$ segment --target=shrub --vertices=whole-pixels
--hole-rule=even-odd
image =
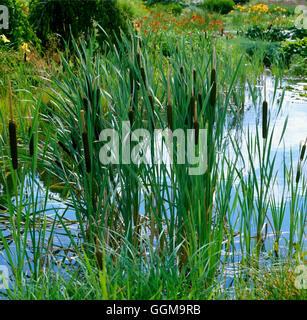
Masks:
[[[307,36],[307,30],[303,29],[299,29],[294,26],[292,26],[288,28],[284,28],[279,26],[273,27],[271,25],[268,27],[256,25],[256,26],[251,27],[246,31],[245,35],[247,38],[254,39],[259,39],[273,42],[278,41],[290,40],[301,39]]]
[[[96,20],[103,29],[104,29],[105,33],[100,31],[98,34],[98,41],[101,43],[107,39],[107,36],[113,43],[116,37],[120,38],[120,32],[121,30],[125,32],[127,31],[127,24],[123,10],[121,9],[116,0],[103,0],[99,1],[99,5],[98,5],[95,17]]]
[[[218,12],[222,14],[226,14],[230,12],[233,8],[235,5],[234,1],[232,0],[204,0],[203,5],[203,6],[211,11],[213,11]]]
[[[5,34],[7,38],[11,41],[12,45],[17,47],[22,42],[34,42],[38,43],[39,42],[37,38],[35,33],[31,27],[28,18],[28,12],[27,1],[19,1],[17,2],[13,0],[2,0],[0,4],[7,7],[9,11],[9,29],[1,31],[1,33]]]
[[[294,41],[286,41],[282,42],[281,49],[284,56],[286,62],[289,62],[294,55],[298,55],[304,58],[307,58],[307,37],[306,37],[302,39],[297,39]]]
[[[59,0],[30,0],[30,21],[37,32],[38,36],[42,41],[45,46],[51,34],[59,34],[65,41],[69,40],[71,35],[76,38],[80,37],[82,35],[87,35],[92,32],[95,20],[112,38],[114,33],[119,34],[119,28],[125,29],[125,20],[121,10],[118,5],[116,0],[90,0],[86,1],[78,0],[69,0],[65,1]],[[99,40],[104,40],[107,36],[98,27],[97,31]]]

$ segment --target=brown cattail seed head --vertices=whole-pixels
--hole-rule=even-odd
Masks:
[[[201,112],[202,108],[202,96],[200,92],[198,93],[198,97],[197,101],[198,99],[199,109]]]
[[[190,102],[190,117],[191,121],[190,123],[192,126],[193,122],[193,118],[195,117],[195,104],[196,102],[194,94],[192,94]]]
[[[17,145],[16,126],[16,124],[12,121],[10,121],[9,124],[9,132],[10,144],[11,158],[14,171],[15,170],[17,170],[18,166],[18,160]]]
[[[296,184],[300,183],[299,182],[300,176],[300,164],[297,169],[296,180]]]
[[[182,78],[184,74],[184,68],[182,65],[180,68],[180,74]]]
[[[67,153],[68,155],[72,155],[71,154],[69,150],[65,145],[65,144],[60,141],[58,141],[59,146],[63,149],[63,151]]]
[[[300,161],[303,161],[306,149],[306,144],[304,144],[301,151],[300,157]]]
[[[30,125],[28,132],[30,138],[29,145],[29,152],[31,157],[33,156],[34,152],[34,145],[33,132],[31,135],[32,128]]]
[[[268,109],[268,105],[266,101],[263,101],[262,118],[262,133],[263,139],[266,139],[267,137],[267,123]]]
[[[198,145],[199,137],[199,123],[197,119],[194,123],[195,135],[195,145]]]
[[[145,86],[146,86],[146,76],[144,67],[141,67],[140,70],[142,80]]]
[[[167,107],[167,114],[168,126],[173,132],[173,115],[172,108],[171,104],[168,104]]]
[[[212,107],[214,107],[216,103],[216,70],[213,68],[211,71],[211,86],[210,99],[210,103]]]
[[[151,108],[152,113],[152,117],[154,118],[154,100],[152,95],[148,95],[149,100]],[[152,122],[152,128],[154,128],[154,121],[152,118],[151,124]]]

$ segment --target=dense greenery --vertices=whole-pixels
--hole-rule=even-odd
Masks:
[[[95,31],[99,32],[98,41],[101,42],[107,38],[106,33],[113,39],[115,35],[119,36],[121,28],[124,32],[127,28],[123,13],[115,0],[93,0],[89,1],[75,0],[66,1],[54,0],[40,1],[42,0],[32,0],[29,5],[30,13],[30,22],[37,32],[38,37],[42,40],[44,45],[46,44],[49,36],[54,33],[62,37],[66,41],[72,36],[77,38],[81,35],[89,36],[93,32],[94,22],[98,23],[104,32],[99,28]]]
[[[218,12],[222,14],[226,14],[230,12],[233,8],[235,4],[233,0],[204,0],[203,3],[204,7],[212,11],[214,11]]]

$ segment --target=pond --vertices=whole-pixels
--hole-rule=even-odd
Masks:
[[[280,239],[280,246],[281,252],[287,253],[287,244],[289,240],[290,220],[291,190],[285,190],[285,181],[284,166],[298,165],[301,147],[307,137],[306,121],[307,117],[307,110],[306,83],[299,80],[287,80],[279,84],[274,97],[275,78],[267,75],[266,84],[266,93],[268,104],[271,124],[275,126],[271,147],[272,154],[276,153],[276,162],[274,168],[276,179],[271,191],[277,202],[274,207],[279,207],[279,201],[287,199],[284,204],[285,212],[281,228]],[[263,78],[260,78],[256,87],[259,92],[256,98],[250,95],[248,87],[246,87],[246,96],[244,110],[238,110],[237,118],[230,114],[226,126],[228,127],[227,134],[240,143],[241,147],[241,157],[237,164],[237,169],[242,171],[245,178],[247,173],[244,163],[249,161],[249,154],[246,139],[248,135],[255,136],[258,129],[261,133],[261,103],[260,99],[264,94]],[[37,240],[44,247],[48,247],[49,241],[48,237],[55,221],[61,216],[66,226],[70,229],[76,240],[80,242],[78,238],[78,224],[73,209],[67,207],[66,202],[56,194],[49,193],[46,197],[43,182],[39,182],[39,176],[37,176],[38,185],[34,188],[36,195],[36,203],[41,205],[41,210],[42,217],[47,217],[47,223],[49,231],[44,234],[43,240],[38,227],[34,233]],[[236,235],[234,239],[234,246],[231,253],[224,251],[222,257],[229,260],[224,270],[228,273],[227,283],[230,283],[238,264],[242,258],[242,252],[246,254],[246,249],[242,243],[244,238],[240,231],[240,210],[239,206],[229,218],[228,222]],[[63,262],[53,265],[61,270],[61,263],[65,263],[65,258],[72,262],[76,257],[74,250],[69,251],[71,246],[71,240],[67,236],[62,224],[58,220],[55,225],[55,231],[52,242],[53,251],[60,253],[56,259]],[[274,248],[275,235],[272,227],[273,216],[269,207],[266,216],[267,220],[265,234],[263,257],[267,256],[268,252]],[[0,214],[2,224],[1,229],[5,237],[10,237],[5,213]],[[298,192],[298,204],[307,210],[304,204],[306,200],[304,190]],[[260,180],[259,163],[256,157],[252,162],[256,173]],[[256,225],[252,223],[251,228],[252,242],[255,243]],[[3,253],[0,257],[0,265],[7,265],[7,257]],[[229,154],[229,159],[234,159],[234,153],[230,144],[229,149],[224,151]],[[307,212],[302,212],[304,231],[306,228],[306,222]],[[280,141],[285,122],[287,122],[286,130],[282,141]],[[31,262],[32,248],[29,244],[27,251]],[[140,211],[141,216],[145,214],[145,207],[141,204]],[[11,254],[17,254],[11,242]],[[307,166],[302,167],[302,173],[307,174]],[[281,109],[279,103],[284,93],[284,99]],[[233,202],[235,197],[235,191],[238,185],[234,185]],[[28,196],[25,187],[24,198]],[[142,232],[146,235],[145,228]],[[28,208],[29,212],[34,208]],[[295,237],[290,241],[296,241]],[[30,184],[28,180],[25,185]],[[305,251],[306,245],[303,241]],[[306,232],[304,236],[306,241]]]

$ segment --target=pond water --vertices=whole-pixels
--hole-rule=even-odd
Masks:
[[[290,162],[290,150],[292,153],[293,164],[297,164],[299,160],[300,148],[307,137],[307,97],[305,97],[307,83],[300,81],[289,80],[279,84],[276,93],[276,97],[274,97],[274,92],[275,78],[268,76],[266,93],[271,119],[271,124],[275,124],[275,130],[274,137],[272,141],[272,153],[276,152],[276,168],[282,168],[284,160],[289,166]],[[240,116],[241,120],[241,124],[237,123],[233,117],[229,117],[229,133],[233,138],[242,140],[242,146],[241,151],[244,159],[248,159],[248,154],[246,145],[243,140],[248,130],[253,136],[257,129],[261,131],[261,104],[260,97],[263,96],[263,83],[261,78],[257,87],[259,94],[255,104],[249,93],[248,88],[246,88],[246,99],[244,109]],[[37,192],[37,202],[42,203],[42,211],[45,211],[51,225],[52,220],[57,215],[64,215],[68,226],[77,239],[78,229],[74,212],[66,206],[65,201],[55,194],[49,194],[47,203],[45,200],[44,187],[42,182],[36,186]],[[53,241],[54,248],[66,248],[70,246],[70,241],[59,223],[57,226]],[[278,200],[281,198],[284,184],[284,179],[283,170],[277,170],[277,182],[272,191]],[[287,207],[282,228],[282,235],[286,241],[288,236],[290,219],[288,205]],[[236,247],[233,253],[234,254],[233,263],[238,263],[242,255],[239,236],[235,241]],[[274,239],[272,230],[269,225],[266,240],[266,245],[272,248],[272,244]],[[5,222],[5,215],[0,215],[2,223],[1,229],[8,238],[10,235]],[[284,124],[287,119],[287,126],[284,137],[280,144],[280,138]],[[278,101],[282,98],[283,90],[285,90],[284,101],[281,109],[279,111]],[[7,258],[3,253],[0,256],[0,265],[5,265]],[[230,278],[233,271],[233,265],[228,265],[226,269],[229,273]],[[259,170],[259,164],[255,158],[254,165],[255,169]],[[301,169],[306,176],[307,168],[306,166]],[[141,214],[144,214],[145,208],[141,206]],[[14,254],[15,250],[13,244],[11,244],[11,249]],[[233,215],[233,224],[237,218],[237,215]],[[48,240],[48,232],[45,236],[45,244]],[[230,147],[229,152],[231,158],[233,155]],[[268,219],[272,218],[270,212],[268,212]],[[36,237],[39,238],[39,231],[37,231]],[[73,252],[69,257],[73,260]],[[29,253],[31,256],[31,251],[29,247]]]

